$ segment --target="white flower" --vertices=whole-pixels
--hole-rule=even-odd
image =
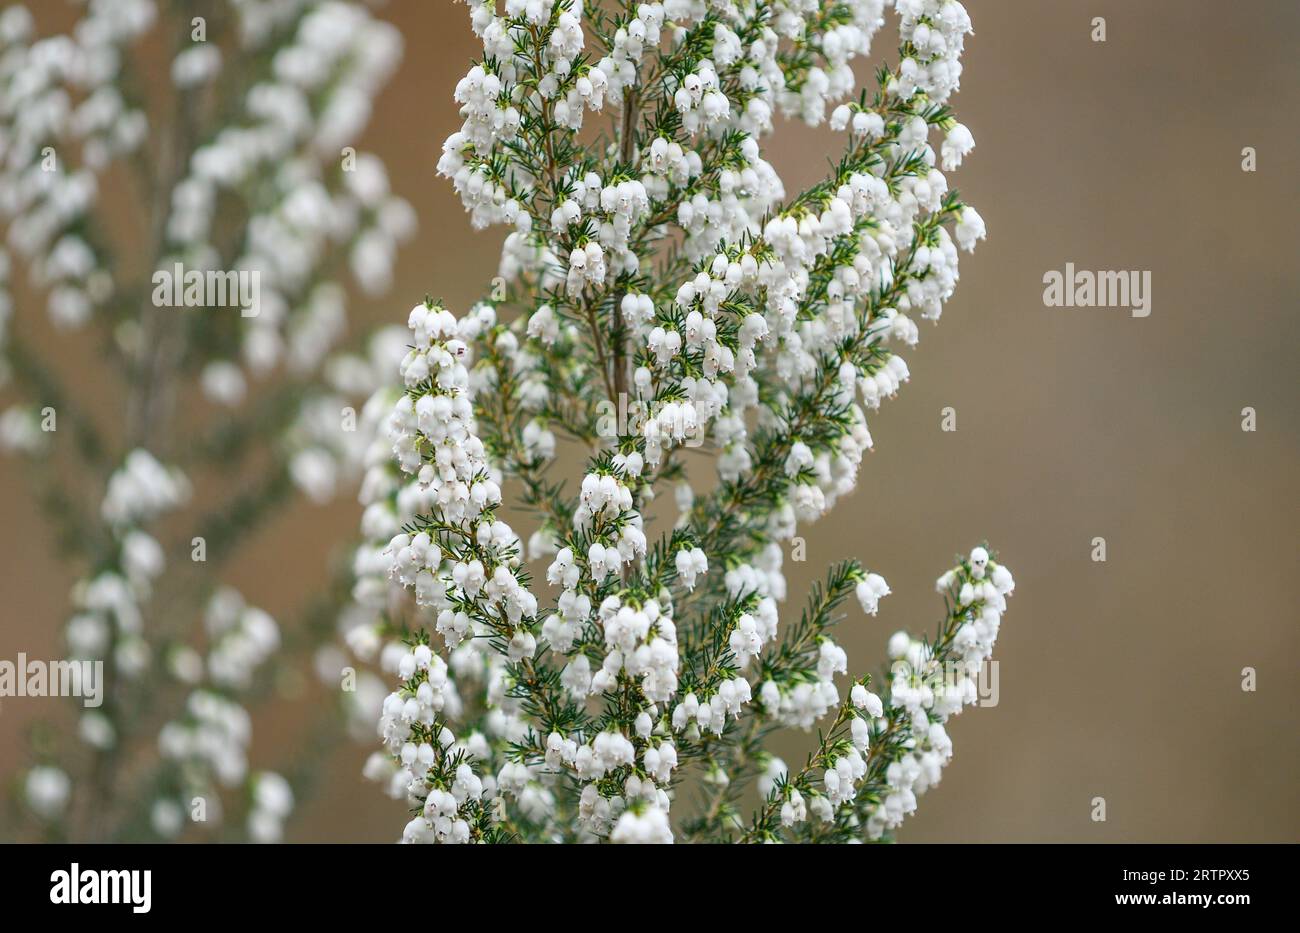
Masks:
[[[869,615],[877,615],[879,600],[891,592],[889,587],[883,577],[874,573],[868,573],[864,579],[857,584],[855,591],[864,612]]]
[[[852,704],[859,709],[866,710],[873,718],[877,718],[884,714],[882,702],[878,696],[859,684],[854,686],[851,691]]]
[[[628,810],[620,816],[610,836],[610,842],[628,844],[672,844],[673,836],[666,811],[656,806],[644,808],[640,813]]]
[[[560,333],[559,322],[552,307],[548,304],[542,304],[529,319],[527,330],[529,336],[538,339],[547,346],[553,345]]]
[[[675,563],[678,575],[688,590],[694,590],[698,576],[708,572],[708,558],[700,548],[696,547],[691,549],[683,548],[678,551],[675,558]]]
[[[942,145],[943,171],[952,171],[961,166],[964,157],[975,148],[975,141],[969,130],[962,124],[956,123],[948,132]]]
[[[61,815],[68,801],[72,784],[67,775],[60,769],[50,766],[40,766],[29,771],[25,783],[25,796],[28,806],[41,818],[51,820]]]
[[[956,227],[957,240],[962,249],[968,252],[974,251],[975,242],[985,238],[986,228],[983,219],[974,208],[967,206],[962,208],[959,221]]]

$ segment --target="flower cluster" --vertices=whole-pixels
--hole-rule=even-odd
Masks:
[[[890,640],[889,654],[893,662],[886,711],[878,707],[874,713],[877,734],[891,734],[892,752],[882,755],[884,784],[874,806],[866,808],[868,835],[875,839],[899,827],[904,817],[915,810],[917,796],[940,782],[941,771],[952,756],[952,744],[944,727],[948,718],[978,700],[976,680],[985,662],[990,659],[1008,597],[1016,587],[1008,568],[993,561],[985,547],[976,547],[964,563],[940,577],[936,588],[950,599],[951,612],[940,639],[932,644],[899,632]]]
[[[469,346],[496,322],[490,307],[460,319],[440,307],[429,302],[413,309],[409,317],[412,345],[400,366],[405,389],[395,403],[387,426],[394,458],[413,479],[426,509],[390,540],[385,552],[394,578],[414,590],[417,605],[436,618],[434,627],[451,649],[464,650],[458,664],[469,668],[487,640],[497,649],[492,664],[530,660],[537,649],[538,603],[520,570],[522,543],[508,524],[497,517],[502,491],[476,427],[469,367],[473,361]],[[458,705],[448,664],[423,642],[401,656],[397,671],[402,686],[384,701],[380,726],[386,745],[401,767],[393,784],[423,803],[423,815],[412,821],[403,836],[408,841],[468,842],[471,825],[479,832],[488,816],[484,795],[498,783],[489,774],[485,784],[473,767],[484,738],[458,740],[443,718]],[[493,731],[514,734],[512,704],[504,703]]]
[[[99,195],[100,178],[111,162],[137,150],[147,138],[147,119],[114,82],[125,48],[153,25],[156,15],[153,0],[125,0],[119,3],[91,2],[79,28],[71,35],[34,39],[35,23],[26,7],[14,4],[0,13],[0,170],[0,217],[8,226],[7,244],[29,264],[35,286],[47,290],[47,311],[57,327],[72,328],[85,324],[95,308],[104,306],[113,297],[114,285],[103,254],[86,234],[86,221]]]
[[[344,295],[337,283],[319,276],[337,251],[344,251],[362,289],[376,295],[388,287],[396,246],[414,231],[414,213],[407,202],[390,191],[386,170],[377,156],[348,148],[368,118],[368,102],[391,72],[401,51],[401,34],[354,3],[313,3],[275,51],[270,74],[249,89],[240,104],[240,116],[194,150],[185,173],[173,188],[166,232],[167,263],[178,262],[197,270],[222,269],[255,272],[260,276],[259,310],[239,335],[239,358],[211,354],[202,371],[202,386],[209,397],[224,404],[237,405],[247,392],[244,371],[263,377],[282,359],[295,374],[304,375],[320,362],[345,331]],[[232,197],[241,200],[248,237],[237,252],[222,246],[217,207]],[[245,20],[244,44],[253,55],[260,51],[267,35],[254,27],[255,7],[240,6]],[[211,47],[200,44],[182,55],[206,52]],[[333,161],[343,151],[342,172],[334,171]],[[199,68],[177,61],[187,76]]]
[[[948,110],[971,20],[957,0],[899,0],[899,63],[880,70],[877,91],[858,93],[853,66],[882,26],[888,1],[713,3],[689,0],[601,5],[569,0],[468,1],[484,53],[454,90],[463,124],[444,144],[437,171],[450,179],[476,227],[508,224],[499,268],[509,287],[460,319],[430,301],[410,314],[411,342],[391,423],[394,460],[413,481],[382,472],[383,521],[367,506],[363,598],[373,608],[364,630],[403,639],[393,692],[379,722],[387,752],[366,768],[420,812],[402,835],[406,841],[590,840],[639,842],[880,836],[905,793],[921,789],[903,758],[944,754],[949,693],[912,701],[902,680],[882,699],[859,677],[843,692],[850,659],[829,633],[848,597],[873,617],[890,586],[852,561],[834,566],[798,620],[782,618],[786,542],[856,488],[864,455],[874,445],[866,417],[911,377],[896,347],[917,345],[920,320],[937,321],[958,280],[958,252],[985,236],[983,221],[951,191],[947,177],[973,150],[973,136]],[[843,156],[823,181],[791,198],[761,148],[777,111],[846,133]],[[944,646],[976,672],[992,647],[987,607],[1000,608],[996,565],[978,550],[960,572],[972,576],[961,634]],[[762,749],[762,738],[776,727],[821,728],[825,742],[798,776]],[[547,478],[561,438],[585,446],[588,458],[575,490]],[[650,535],[649,506],[667,483],[676,489],[679,517],[672,528]],[[716,454],[717,486],[706,494],[682,452],[705,445]],[[536,518],[527,549],[503,517],[513,498]],[[675,803],[687,773],[703,778],[705,805],[694,815]],[[579,134],[589,113],[609,118],[608,143],[592,147]],[[739,809],[746,785],[757,779],[765,803],[746,821]],[[553,592],[547,605],[530,588],[529,559]],[[395,515],[404,524],[380,553],[373,538]]]

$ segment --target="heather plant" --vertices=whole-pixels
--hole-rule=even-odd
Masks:
[[[301,496],[323,502],[357,473],[366,444],[351,406],[385,383],[404,350],[400,331],[346,340],[346,272],[369,294],[386,289],[396,246],[414,227],[410,205],[390,192],[383,163],[354,147],[375,96],[401,56],[401,36],[363,3],[340,0],[85,0],[69,32],[40,37],[35,19],[23,5],[6,5],[0,20],[0,387],[11,402],[0,415],[0,445],[31,460],[34,493],[57,532],[62,562],[77,576],[64,633],[68,660],[103,670],[100,703],[80,704],[74,733],[45,726],[32,730],[32,765],[19,779],[22,825],[52,839],[219,838],[276,839],[326,737],[310,724],[301,729],[306,745],[281,755],[285,775],[251,765],[249,703],[272,696],[289,657],[330,639],[332,615],[348,595],[347,578],[331,589],[313,580],[286,581],[285,603],[300,602],[304,617],[278,621],[222,581],[225,565],[274,514]],[[70,391],[67,349],[77,340],[102,371],[104,404],[84,404],[85,372]],[[56,352],[48,352],[38,309],[12,314],[17,301],[45,305]]]
[[[888,841],[953,754],[946,721],[976,698],[975,679],[991,653],[1013,577],[981,544],[938,579],[947,610],[933,637],[892,636],[884,674],[854,674],[833,630],[850,599],[874,617],[890,586],[853,559],[832,566],[798,612],[788,608],[783,562],[797,531],[851,494],[872,439],[866,417],[910,377],[899,349],[917,344],[919,319],[937,321],[958,280],[958,247],[970,251],[986,229],[947,181],[974,144],[950,108],[971,20],[956,0],[672,0],[642,3],[571,0],[468,0],[470,19],[484,53],[454,89],[464,126],[447,140],[437,170],[454,184],[476,228],[506,226],[499,276],[486,299],[459,316],[432,299],[414,307],[400,384],[374,394],[365,415],[375,433],[361,493],[365,510],[346,640],[361,657],[377,656],[396,682],[378,720],[382,744],[366,771],[411,808],[404,842],[611,841]],[[792,194],[762,153],[780,115],[843,133],[843,148],[823,181]],[[854,73],[893,6],[899,54],[862,90]],[[770,751],[774,734],[790,728],[816,734],[806,761],[789,766]],[[564,444],[582,449],[581,477],[557,478]],[[518,506],[528,515],[522,533],[504,520]]]

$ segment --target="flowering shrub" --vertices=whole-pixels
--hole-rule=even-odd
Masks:
[[[346,713],[383,739],[364,770],[411,807],[405,842],[889,840],[952,755],[946,720],[971,702],[1015,582],[983,545],[938,579],[948,611],[933,638],[894,634],[882,674],[854,676],[833,632],[849,600],[874,617],[890,585],[854,560],[831,566],[798,614],[787,608],[786,544],[851,491],[871,439],[866,417],[910,378],[898,348],[918,343],[918,317],[936,322],[985,224],[946,182],[975,143],[949,109],[970,19],[956,0],[469,0],[470,18],[485,52],[454,91],[463,121],[438,160],[477,227],[508,227],[491,296],[459,316],[432,299],[352,351],[340,347],[346,316],[341,266],[371,295],[387,288],[395,248],[415,222],[376,157],[350,147],[401,48],[397,32],[352,0],[212,0],[171,22],[148,0],[90,0],[71,33],[41,39],[23,6],[0,11],[0,381],[25,397],[0,413],[0,447],[31,457],[38,494],[84,578],[73,587],[66,657],[109,667],[104,703],[80,710],[75,741],[38,729],[21,789],[25,812],[48,838],[177,838],[195,823],[259,841],[277,840],[316,764],[304,749],[284,773],[252,769],[250,709],[290,647],[317,649],[320,625],[283,624],[220,580],[222,560],[293,491],[320,502],[360,474],[363,536],[345,581],[313,602],[309,622],[337,620],[346,644],[316,650],[316,670],[333,686],[342,673]],[[126,389],[120,433],[83,412],[11,313],[11,292],[38,294],[59,333],[95,328]],[[762,150],[779,114],[844,134],[844,150],[823,182],[791,195]],[[145,112],[130,48],[156,28],[166,49],[174,113],[156,125]],[[126,262],[99,189],[122,175],[140,187],[145,269]],[[899,58],[862,91],[854,74],[891,7],[898,13]],[[797,768],[770,751],[781,730],[816,731],[816,744]],[[259,479],[230,499],[211,502],[210,484],[252,462]],[[349,666],[343,647],[363,663],[377,659],[397,688]],[[586,461],[579,480],[554,476],[575,448]]]
[[[851,560],[833,566],[796,618],[785,609],[784,543],[852,491],[871,438],[865,416],[909,379],[897,347],[917,344],[917,316],[936,322],[958,279],[958,253],[984,236],[984,222],[947,184],[974,142],[949,109],[970,19],[956,0],[898,0],[899,61],[860,93],[851,67],[884,24],[885,0],[676,0],[596,3],[579,0],[468,0],[483,56],[454,90],[464,125],[447,140],[437,169],[453,183],[476,227],[507,225],[497,293],[459,317],[433,300],[413,309],[400,387],[373,397],[368,422],[389,434],[371,449],[363,488],[365,545],[358,551],[354,643],[375,651],[377,631],[404,635],[383,652],[398,685],[382,704],[380,751],[366,769],[413,808],[404,841],[845,841],[890,838],[952,754],[945,722],[975,697],[974,678],[990,655],[1013,578],[982,546],[938,580],[949,610],[934,639],[891,638],[889,674],[847,680],[848,659],[831,634],[847,598],[873,616],[889,585]],[[760,148],[778,112],[845,133],[845,152],[824,181],[791,197]],[[770,735],[781,728],[818,729],[818,744],[801,767],[789,767],[765,749]],[[550,476],[560,436],[586,446],[588,459],[576,489]],[[680,453],[689,445],[714,457],[719,482],[705,492]],[[670,487],[679,513],[670,527],[654,532],[648,509]],[[526,544],[504,516],[510,498],[538,517]],[[528,573],[527,560],[543,561],[545,580]]]

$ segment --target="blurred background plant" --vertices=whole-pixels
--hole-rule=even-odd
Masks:
[[[80,710],[75,733],[38,724],[29,730],[31,767],[18,772],[11,818],[18,837],[89,840],[189,837],[276,840],[316,758],[341,729],[332,703],[297,732],[303,747],[284,749],[271,771],[250,762],[251,706],[271,696],[299,693],[306,659],[331,633],[333,615],[348,593],[346,564],[332,581],[281,579],[300,604],[295,615],[277,620],[222,582],[223,567],[248,536],[301,498],[323,504],[354,482],[364,447],[354,407],[390,377],[404,349],[401,333],[348,333],[346,279],[370,296],[388,289],[396,249],[416,228],[411,205],[390,190],[384,162],[355,144],[402,53],[402,35],[362,3],[342,0],[90,1],[79,5],[66,31],[42,35],[25,6],[8,6],[0,15],[0,380],[8,403],[0,416],[0,446],[29,462],[31,487],[56,535],[61,564],[76,576],[65,631],[67,658],[104,661],[103,705]],[[183,269],[253,277],[255,306],[159,307],[156,271]],[[38,352],[29,338],[36,310],[14,315],[12,292],[20,283],[29,304],[43,303],[61,352]],[[86,398],[84,369],[63,347],[90,344],[93,364],[111,373],[106,408]]]

